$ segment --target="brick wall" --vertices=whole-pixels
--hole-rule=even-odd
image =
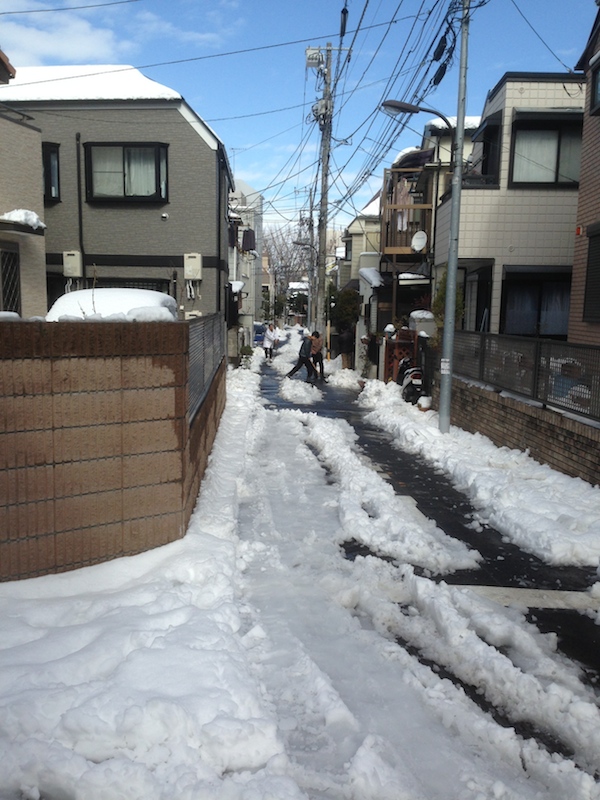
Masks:
[[[600,482],[600,429],[546,408],[533,406],[489,389],[454,379],[452,387],[451,422],[469,432],[478,432],[488,437],[497,445],[529,452],[534,459],[568,475],[581,478],[595,485]],[[434,403],[437,407],[440,390],[434,389]]]
[[[225,361],[221,365],[204,402],[190,426],[187,411],[188,325],[181,323],[67,323],[21,322],[0,324],[0,581],[68,570],[135,553],[178,539],[185,533],[225,401]]]

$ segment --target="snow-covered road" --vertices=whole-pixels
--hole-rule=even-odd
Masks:
[[[466,588],[428,580],[423,570],[441,573],[478,565],[479,553],[452,539],[419,512],[411,498],[398,496],[357,448],[350,423],[318,416],[319,389],[283,377],[299,348],[295,331],[272,364],[289,407],[270,409],[260,396],[261,352],[256,352],[252,368],[229,371],[227,405],[194,514],[185,539],[148,553],[67,574],[0,585],[0,799],[5,800],[295,800],[592,800],[600,799],[600,715],[595,691],[584,683],[577,667],[557,653],[555,637],[541,634],[525,620],[525,608],[506,607]],[[369,382],[359,398],[366,413],[402,445],[422,452],[476,500],[479,515],[502,523],[504,535],[523,542],[526,530],[498,485],[517,485],[528,474],[529,495],[522,488],[510,496],[535,520],[527,546],[551,563],[591,564],[600,547],[600,491],[547,470],[520,454],[495,448],[485,440],[455,431],[440,439],[432,413],[422,414],[398,400],[396,387]],[[370,557],[345,558],[342,544],[352,538],[394,560]],[[358,377],[342,369],[329,380],[342,386]],[[573,503],[555,512],[570,490]],[[599,592],[590,591],[590,610]]]

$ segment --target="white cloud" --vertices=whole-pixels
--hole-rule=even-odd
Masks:
[[[57,16],[50,20],[45,18],[43,26],[35,24],[22,24],[8,21],[3,24],[2,35],[2,48],[16,67],[20,65],[36,66],[51,63],[72,63],[77,61],[87,63],[121,61],[133,48],[130,42],[118,40],[114,32],[108,28],[95,26],[84,18],[70,14]]]

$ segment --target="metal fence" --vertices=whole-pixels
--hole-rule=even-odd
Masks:
[[[188,407],[190,424],[201,405],[211,385],[213,378],[225,355],[225,323],[222,315],[218,314],[208,316],[190,320],[189,325],[189,384]]]
[[[550,340],[461,331],[457,331],[455,335],[453,371],[457,374],[489,384],[498,389],[508,391],[541,403],[600,420],[600,348]]]

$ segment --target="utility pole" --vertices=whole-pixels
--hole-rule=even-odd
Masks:
[[[315,68],[323,79],[323,97],[313,105],[313,114],[321,132],[320,164],[321,174],[321,192],[319,209],[318,230],[316,312],[316,324],[323,331],[325,316],[325,293],[327,250],[328,192],[330,151],[331,147],[333,106],[331,89],[332,69],[332,43],[327,43],[324,56],[320,47],[311,47],[306,50],[306,65]]]
[[[464,135],[466,104],[468,36],[469,24],[470,0],[462,0],[461,44],[459,76],[457,121],[453,162],[450,231],[442,351],[440,371],[439,429],[443,433],[449,433],[450,424],[455,315],[457,288],[458,248],[459,242],[461,194],[462,184]]]
[[[316,317],[319,329],[323,330],[325,315],[325,302],[327,246],[328,198],[329,169],[332,129],[332,110],[331,83],[332,49],[331,43],[327,43],[326,49],[325,64],[322,70],[324,82],[323,95],[320,112],[318,119],[322,136],[320,160],[321,170],[321,190],[318,225],[318,254],[317,277],[317,312]]]

